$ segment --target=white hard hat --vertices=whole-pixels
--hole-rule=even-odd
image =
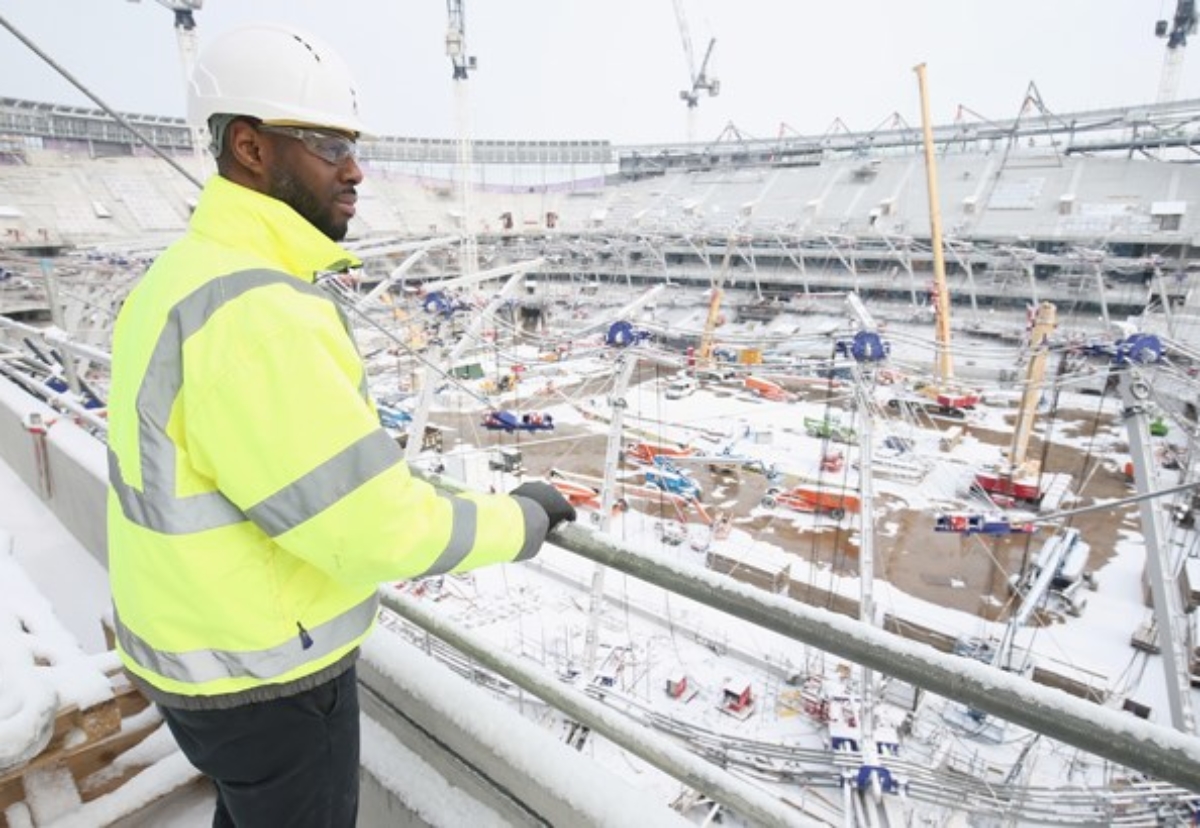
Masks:
[[[327,44],[309,34],[276,24],[251,24],[222,34],[203,50],[196,63],[189,82],[188,107],[189,122],[204,126],[213,114],[245,115],[264,121],[321,126],[361,135],[368,132],[359,117],[357,88],[347,66]]]

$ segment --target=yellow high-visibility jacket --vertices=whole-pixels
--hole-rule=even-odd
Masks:
[[[358,263],[284,203],[215,176],[206,185],[185,236],[162,254],[124,303],[114,330],[109,439],[108,547],[118,649],[125,666],[152,699],[172,707],[226,707],[299,692],[347,669],[374,621],[378,582],[468,569],[535,555],[547,532],[546,513],[532,501],[500,495],[445,496],[410,475],[398,446],[381,427],[367,390],[364,368],[339,307],[314,282],[315,275]]]

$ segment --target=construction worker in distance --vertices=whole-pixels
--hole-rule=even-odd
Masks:
[[[115,324],[109,416],[108,547],[117,649],[135,684],[157,704],[185,755],[218,789],[214,826],[353,826],[358,808],[359,715],[354,661],[376,617],[376,584],[529,559],[554,527],[575,517],[574,509],[547,483],[525,483],[508,495],[446,496],[412,476],[368,397],[366,373],[339,308],[314,279],[359,264],[338,242],[346,236],[363,173],[356,159],[356,141],[362,133],[356,88],[344,62],[317,38],[279,26],[256,24],[218,37],[199,57],[190,83],[189,117],[209,126],[218,172],[204,187],[185,236],[162,254],[128,297]]]

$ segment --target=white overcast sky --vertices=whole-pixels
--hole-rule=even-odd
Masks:
[[[700,139],[714,138],[727,123],[754,137],[774,137],[783,126],[803,134],[823,134],[838,118],[853,130],[868,130],[886,124],[897,114],[914,127],[921,123],[915,64],[926,62],[933,120],[952,123],[962,106],[989,119],[1016,117],[1031,81],[1054,113],[1154,102],[1157,97],[1165,47],[1154,35],[1154,21],[1173,15],[1174,0],[682,0],[698,61],[710,37],[718,39],[709,72],[721,80],[721,94],[701,101],[693,133]],[[689,137],[686,108],[678,97],[689,76],[672,0],[464,0],[468,49],[480,62],[468,85],[473,135],[478,138],[608,139],[621,143],[681,141]],[[360,80],[366,119],[383,134],[452,138],[456,133],[454,90],[444,46],[447,12],[444,0],[206,0],[197,17],[200,40],[248,21],[276,20],[313,31],[340,50]],[[0,15],[118,110],[180,116],[185,112],[182,74],[170,12],[151,0],[0,0]],[[8,32],[0,28],[0,96],[85,105],[89,102]],[[1200,54],[1185,55],[1178,98],[1200,98]]]

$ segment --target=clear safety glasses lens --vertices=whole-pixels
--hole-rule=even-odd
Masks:
[[[355,139],[337,134],[314,129],[260,124],[258,129],[295,138],[301,141],[308,151],[332,165],[338,165],[350,158],[357,159],[357,144]]]

